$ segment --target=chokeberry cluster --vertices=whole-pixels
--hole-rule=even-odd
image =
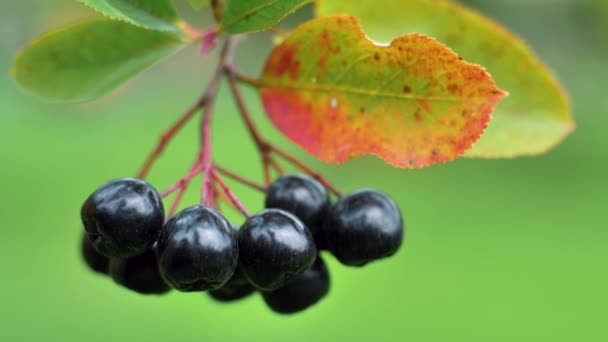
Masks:
[[[328,293],[330,286],[329,271],[321,255],[322,250],[327,250],[346,266],[362,266],[372,261],[391,256],[400,248],[404,234],[404,226],[399,208],[388,196],[373,190],[359,190],[340,198],[332,204],[327,189],[312,177],[301,174],[280,176],[265,191],[265,209],[247,218],[238,230],[216,209],[199,205],[188,207],[166,220],[161,196],[150,184],[138,179],[118,179],[101,186],[85,202],[80,213],[86,233],[82,240],[82,254],[86,263],[93,271],[110,275],[116,283],[141,294],[164,294],[173,289],[184,292],[207,291],[210,296],[219,302],[231,302],[259,292],[269,308],[276,312],[287,314],[301,311],[317,303]]]

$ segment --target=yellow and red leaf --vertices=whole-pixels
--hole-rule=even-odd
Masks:
[[[387,46],[380,46],[369,40],[354,16],[335,16],[315,19],[300,26],[284,41],[274,49],[268,59],[259,83],[259,88],[264,106],[271,120],[286,136],[322,161],[333,163],[340,163],[364,154],[373,154],[398,167],[417,168],[451,160],[461,155],[477,141],[488,124],[495,106],[506,94],[497,87],[489,74],[482,67],[466,62],[446,46],[425,35],[411,34],[396,38]]]

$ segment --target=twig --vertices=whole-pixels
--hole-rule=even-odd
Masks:
[[[183,177],[161,193],[161,195],[163,198],[168,196],[177,190],[186,186],[191,180],[195,176],[203,170],[202,164],[200,163],[200,159],[197,159],[194,164],[185,176]]]
[[[273,160],[271,154],[274,153],[301,170],[307,173],[318,181],[338,197],[342,196],[340,191],[332,184],[317,172],[292,155],[274,145],[269,143],[262,137],[254,123],[251,115],[245,104],[245,102],[238,86],[237,81],[242,80],[246,76],[237,75],[233,67],[229,64],[226,68],[228,76],[230,88],[236,103],[239,109],[240,114],[247,127],[249,133],[257,147],[261,155],[264,173],[266,182],[269,183],[269,168]]]
[[[249,217],[249,213],[248,211],[228,186],[223,180],[219,174],[217,173],[215,169],[211,169],[211,174],[213,178],[220,186],[225,194],[231,202],[245,217]]]
[[[215,208],[217,205],[212,183],[211,175],[213,166],[212,152],[211,123],[213,111],[213,105],[216,99],[220,81],[224,71],[224,66],[227,60],[231,59],[234,52],[235,44],[234,38],[229,37],[224,44],[220,56],[219,63],[204,95],[205,103],[201,123],[201,145],[200,158],[203,168],[203,176],[201,190],[201,204],[207,206]]]
[[[273,158],[270,159],[270,164],[279,175],[279,176],[283,176],[285,173],[285,171],[281,165]]]
[[[342,197],[341,192],[332,184],[321,175],[317,172],[292,155],[274,145],[270,145],[272,151],[285,160],[308,174],[315,179],[338,197]]]
[[[189,183],[188,183],[183,186],[179,188],[174,199],[172,203],[167,217],[169,218],[174,216],[185,193]]]
[[[259,191],[264,192],[267,190],[264,186],[253,181],[245,178],[231,171],[216,164],[214,166],[218,173],[234,180],[249,187]]]
[[[137,177],[141,179],[145,179],[150,171],[155,162],[162,154],[169,143],[176,134],[194,115],[199,110],[205,106],[205,99],[203,95],[185,112],[181,115],[175,123],[164,132],[162,134],[157,144],[153,150],[149,155],[137,174]]]

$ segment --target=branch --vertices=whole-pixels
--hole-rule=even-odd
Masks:
[[[201,190],[201,204],[209,207],[216,208],[217,206],[211,175],[213,167],[211,129],[211,123],[213,111],[213,105],[216,99],[219,87],[219,83],[224,72],[224,66],[227,60],[231,60],[234,53],[236,40],[232,37],[228,37],[222,48],[218,65],[208,87],[204,97],[206,105],[203,112],[201,124],[201,145],[200,158],[203,169],[203,176]]]
[[[197,159],[186,175],[166,189],[167,190],[162,191],[161,195],[163,198],[168,196],[177,190],[186,187],[193,177],[195,176],[203,170],[203,167],[199,159]]]
[[[238,108],[242,119],[245,123],[248,131],[259,151],[261,155],[263,165],[264,177],[267,184],[270,182],[270,167],[275,168],[280,175],[283,171],[279,164],[272,157],[273,153],[285,160],[317,180],[324,186],[338,197],[342,196],[341,192],[332,184],[320,174],[294,156],[272,144],[266,141],[259,132],[246,105],[243,97],[238,85],[238,81],[249,80],[245,82],[258,82],[238,74],[232,65],[227,65],[226,70],[228,77],[230,88]]]
[[[231,202],[245,217],[249,217],[249,213],[248,211],[228,186],[223,180],[219,174],[217,173],[215,169],[211,169],[211,174],[214,179],[220,186],[223,190],[225,194]]]
[[[262,185],[250,180],[243,177],[216,164],[214,166],[218,173],[219,173],[238,182],[256,190],[263,192],[267,191],[266,190],[265,186]]]
[[[156,161],[162,154],[169,143],[173,138],[181,129],[197,112],[205,106],[205,99],[202,95],[187,111],[183,113],[173,125],[162,134],[157,144],[153,150],[149,155],[137,174],[137,178],[141,179],[145,179]]]
[[[279,148],[274,145],[270,145],[272,151],[285,160],[314,178],[325,187],[333,193],[338,197],[342,197],[342,193],[332,184],[320,174],[294,156],[283,150]]]

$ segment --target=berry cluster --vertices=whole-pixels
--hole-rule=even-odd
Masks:
[[[243,298],[258,291],[271,309],[279,313],[294,313],[305,309],[316,303],[328,293],[330,284],[329,272],[320,254],[320,250],[329,250],[343,265],[362,266],[372,261],[393,255],[401,245],[403,237],[403,223],[399,209],[393,201],[385,195],[372,190],[360,190],[340,198],[332,205],[327,190],[312,177],[298,174],[281,176],[266,189],[265,209],[248,217],[238,230],[216,209],[198,205],[186,208],[166,221],[161,196],[150,184],[138,179],[121,179],[112,181],[97,189],[84,203],[81,214],[86,233],[82,241],[83,258],[92,270],[110,275],[120,285],[143,294],[162,294],[174,289],[185,292],[207,291],[212,298],[225,302]]]

